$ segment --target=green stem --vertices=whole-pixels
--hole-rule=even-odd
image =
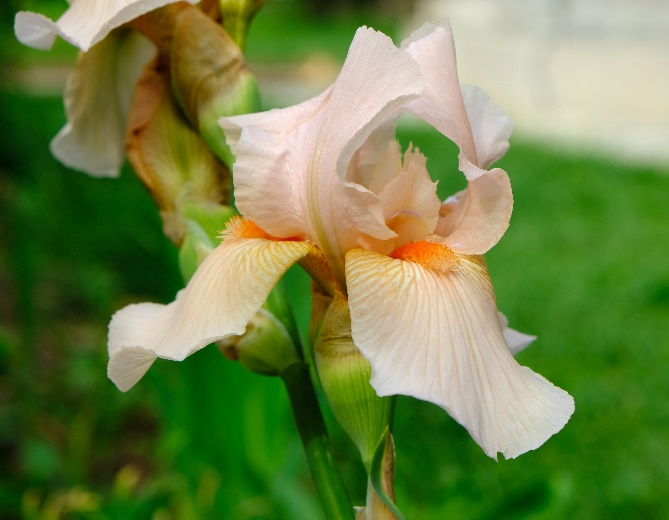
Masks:
[[[327,520],[354,520],[354,510],[338,469],[335,464],[324,421],[319,407],[307,364],[300,363],[292,365],[281,374],[287,389],[293,409],[296,422],[307,457],[315,484],[321,499]]]

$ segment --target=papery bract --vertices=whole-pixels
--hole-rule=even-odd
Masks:
[[[506,151],[512,124],[480,89],[459,86],[450,26],[426,24],[397,48],[387,36],[367,28],[358,29],[338,80],[320,96],[294,107],[221,120],[236,160],[234,171],[236,204],[246,220],[235,222],[216,251],[207,259],[186,289],[168,306],[144,304],[120,310],[110,324],[110,377],[123,389],[130,387],[147,367],[143,355],[180,359],[214,339],[238,333],[279,277],[292,264],[299,261],[328,295],[346,299],[350,310],[352,339],[372,366],[371,384],[379,395],[406,394],[438,404],[464,426],[489,456],[514,457],[539,446],[565,425],[574,409],[573,398],[513,359],[508,347],[520,348],[533,339],[510,330],[497,310],[493,290],[482,255],[497,243],[508,227],[513,201],[508,175],[500,168],[486,169]],[[394,139],[394,120],[406,111],[426,120],[459,146],[459,166],[468,181],[467,189],[440,203],[420,151],[411,147],[402,155]]]

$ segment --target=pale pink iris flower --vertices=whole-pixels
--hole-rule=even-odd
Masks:
[[[112,318],[109,335],[109,376],[122,391],[134,386],[157,357],[179,361],[215,340],[244,333],[247,323],[288,268],[298,261],[332,295],[339,291],[348,298],[354,342],[372,366],[371,384],[380,396],[404,394],[437,404],[463,425],[488,455],[512,458],[538,447],[565,425],[574,410],[573,397],[518,362],[510,354],[534,339],[507,328],[505,318],[498,313],[491,283],[482,255],[497,243],[508,227],[513,201],[508,175],[501,169],[487,169],[506,152],[512,124],[480,89],[459,86],[453,40],[449,24],[423,26],[397,48],[387,36],[368,28],[358,29],[338,80],[320,96],[290,108],[221,119],[228,143],[237,157],[234,169],[235,201],[243,217],[230,223],[221,243],[202,264],[186,288],[168,306],[146,303],[125,307]],[[467,188],[441,204],[426,169],[425,157],[411,147],[402,155],[394,138],[395,119],[404,112],[423,118],[460,147],[459,166],[468,181]]]
[[[58,35],[82,51],[74,70],[68,79],[64,97],[67,123],[51,142],[51,151],[59,161],[69,167],[97,176],[117,177],[125,157],[124,146],[127,120],[132,94],[143,67],[155,53],[154,45],[136,32],[117,28],[148,12],[179,0],[72,0],[66,12],[55,22],[38,13],[24,11],[16,14],[14,29],[17,39],[24,44],[37,49],[49,50]],[[199,0],[185,0],[194,5]]]

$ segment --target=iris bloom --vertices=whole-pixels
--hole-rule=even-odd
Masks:
[[[68,122],[51,143],[52,152],[64,165],[98,176],[117,176],[123,163],[126,124],[132,93],[143,67],[155,52],[154,46],[139,34],[128,31],[114,29],[148,12],[179,0],[72,0],[66,12],[55,22],[40,14],[31,12],[19,12],[15,19],[15,34],[20,42],[38,49],[50,49],[58,35],[82,51],[75,68],[68,80],[65,93],[65,105]],[[192,5],[199,0],[187,0]]]
[[[460,87],[457,76],[453,38],[448,24],[423,26],[397,48],[388,37],[369,28],[358,29],[338,80],[320,96],[290,108],[224,119],[221,123],[236,157],[234,173],[236,203],[243,217],[231,221],[219,245],[172,304],[133,304],[114,315],[109,332],[109,375],[122,391],[132,387],[157,357],[180,360],[217,339],[240,334],[285,271],[298,261],[329,294],[348,298],[354,342],[372,366],[371,384],[380,396],[403,394],[436,403],[462,424],[491,458],[499,452],[511,458],[538,447],[566,424],[574,408],[572,397],[512,358],[504,333],[517,345],[528,339],[503,328],[482,254],[495,245],[508,227],[513,201],[508,177],[504,170],[487,168],[507,151],[511,124],[480,89]],[[422,118],[460,146],[459,167],[469,181],[466,189],[441,203],[426,169],[426,159],[411,146],[402,156],[393,135],[397,115],[407,112]]]

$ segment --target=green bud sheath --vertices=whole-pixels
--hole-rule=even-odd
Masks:
[[[224,132],[218,124],[219,117],[242,114],[257,111],[259,107],[259,94],[255,79],[248,69],[240,48],[225,30],[212,19],[198,9],[188,9],[179,13],[175,23],[170,53],[170,66],[173,91],[181,107],[213,152],[228,165],[232,165],[233,157],[225,142]]]
[[[219,341],[217,345],[223,354],[230,359],[237,360],[248,370],[264,375],[278,375],[291,366],[302,362],[291,337],[285,327],[274,315],[262,307],[253,317],[247,326],[245,333],[240,336],[235,336]]]
[[[365,467],[369,473],[377,444],[391,423],[394,401],[393,397],[379,397],[370,385],[371,367],[353,342],[351,335],[350,315],[346,298],[338,293],[325,311],[314,346],[314,356],[320,381],[334,415],[359,449]],[[312,329],[318,325],[312,322]]]

